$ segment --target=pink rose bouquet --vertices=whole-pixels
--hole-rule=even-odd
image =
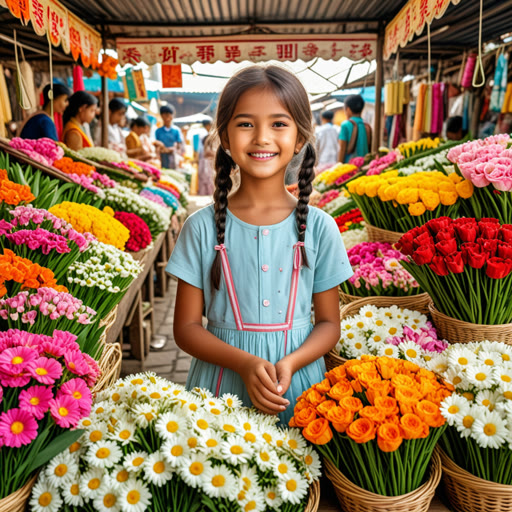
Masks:
[[[89,416],[92,403],[91,387],[95,384],[101,372],[96,361],[81,351],[74,335],[68,332],[56,330],[50,335],[34,334],[15,329],[0,332],[0,499],[14,492],[26,483],[37,469],[78,439],[82,435],[82,430],[75,430],[80,420]]]
[[[341,284],[342,290],[347,294],[365,297],[370,296],[406,296],[420,293],[419,285],[409,272],[403,268],[400,262],[407,259],[401,252],[392,248],[391,244],[378,242],[364,242],[355,246],[348,251],[349,260],[354,270],[354,275],[347,281]]]
[[[509,149],[512,140],[508,134],[501,134],[465,143],[451,149],[447,156],[448,160],[455,164],[458,171],[462,176],[474,184],[474,194],[463,208],[466,216],[479,218],[486,217],[495,217],[506,223],[512,223],[512,197],[510,193],[512,189],[512,149]]]
[[[47,138],[33,139],[24,139],[17,137],[12,139],[9,143],[11,147],[24,153],[31,158],[47,166],[53,166],[54,161],[61,159],[64,155],[64,150],[51,139]]]

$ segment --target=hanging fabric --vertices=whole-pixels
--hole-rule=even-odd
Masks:
[[[12,120],[12,112],[9,98],[9,94],[7,84],[5,79],[4,68],[0,63],[0,136],[5,137],[7,136],[6,124]]]
[[[460,85],[465,88],[470,88],[472,84],[472,80],[475,69],[477,56],[473,53],[468,56]]]
[[[37,100],[34,81],[33,72],[31,67],[25,60],[23,50],[20,46],[20,50],[22,54],[22,63],[19,62],[17,38],[16,35],[16,30],[14,30],[15,59],[16,67],[16,87],[18,103],[23,110],[27,110],[30,113],[37,109]]]
[[[414,130],[420,134],[423,130],[425,111],[425,99],[427,84],[421,84],[418,91],[418,95],[416,103],[416,108],[414,124]]]
[[[506,88],[506,91],[503,103],[501,112],[504,113],[512,113],[512,83],[509,83]]]
[[[508,59],[504,54],[500,53],[496,61],[496,67],[494,77],[494,83],[491,94],[490,101],[490,109],[494,112],[500,112],[502,108],[505,97],[507,84],[508,68]]]
[[[73,92],[84,91],[85,91],[85,87],[83,77],[83,70],[81,66],[75,65],[73,68]]]

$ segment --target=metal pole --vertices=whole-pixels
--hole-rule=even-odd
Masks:
[[[374,125],[371,150],[373,153],[377,152],[381,142],[382,123],[381,119],[382,115],[382,98],[383,76],[384,63],[383,54],[384,32],[383,27],[379,26],[379,34],[377,42],[376,74],[375,81],[375,106]]]
[[[102,101],[101,122],[101,135],[102,133],[101,142],[102,147],[108,147],[108,136],[109,116],[108,105],[109,101],[108,86],[107,77],[102,75],[101,80]],[[105,53],[107,46],[106,41],[105,30],[104,26],[102,26],[102,33],[103,49]]]

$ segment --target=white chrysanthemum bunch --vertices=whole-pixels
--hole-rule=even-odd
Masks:
[[[497,448],[508,445],[512,450],[512,346],[503,343],[485,341],[465,344],[453,344],[441,355],[427,363],[429,368],[439,373],[455,387],[456,393],[443,401],[441,411],[450,426],[455,427],[462,437],[471,437],[483,448]]]
[[[325,205],[322,209],[327,213],[332,214],[344,206],[352,202],[351,196],[342,191],[339,196]]]
[[[436,331],[425,315],[413,310],[404,309],[394,306],[386,308],[367,305],[360,309],[357,315],[345,318],[341,322],[341,337],[335,349],[341,356],[350,359],[359,357],[365,354],[405,359],[418,364],[431,359],[446,348],[447,342],[438,339]]]
[[[99,147],[90,147],[86,148],[83,148],[78,151],[79,155],[90,160],[98,162],[121,162],[122,158],[120,154],[116,151],[107,148]]]
[[[154,239],[160,233],[165,231],[169,228],[171,213],[171,209],[162,207],[151,201],[139,195],[134,190],[121,186],[114,188],[105,190],[105,203],[118,211],[123,211],[136,214],[144,220],[148,226]]]
[[[361,228],[363,229],[350,229],[340,234],[342,238],[346,251],[361,243],[369,241],[368,234],[366,227]],[[362,225],[365,226],[365,224],[363,221]]]
[[[447,155],[450,149],[447,149],[434,154],[426,156],[416,160],[412,165],[404,167],[399,169],[399,173],[402,175],[410,175],[419,172],[433,171],[437,170],[436,162],[440,164],[447,169],[449,174],[448,167],[453,167],[447,159]]]
[[[101,318],[112,309],[120,301],[126,290],[143,269],[142,265],[128,253],[124,252],[109,244],[95,241],[90,243],[89,247],[74,264],[70,265],[67,274],[68,288],[71,294],[81,299],[86,305],[94,304]]]
[[[82,437],[67,450],[51,460],[41,473],[32,495],[31,503],[33,512],[58,511],[62,503],[88,511],[157,512],[194,510],[265,511],[281,510],[302,511],[307,500],[309,484],[320,477],[320,461],[315,451],[307,446],[298,429],[285,429],[276,426],[277,419],[243,407],[237,396],[226,394],[217,399],[208,391],[196,388],[191,392],[150,372],[127,377],[97,396],[90,417],[80,423],[85,432]],[[52,509],[40,503],[52,502],[58,504]]]

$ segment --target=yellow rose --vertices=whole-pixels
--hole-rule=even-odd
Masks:
[[[419,203],[410,204],[408,208],[410,215],[415,216],[419,216],[423,214],[426,210],[425,205],[421,202],[417,202]]]
[[[456,173],[454,173],[456,172],[452,173],[447,177],[455,184],[461,183],[460,182],[464,179]]]
[[[451,192],[439,191],[440,201],[441,199],[441,204],[445,205],[446,206],[450,206],[456,203],[458,196],[456,192]]]
[[[461,198],[466,199],[470,198],[473,195],[474,191],[474,187],[472,183],[468,180],[463,180],[454,187],[456,187],[456,191]]]
[[[396,200],[397,197],[400,192],[403,188],[402,184],[401,183],[397,183],[389,186],[386,191],[387,200]]]
[[[373,182],[368,184],[366,188],[366,195],[371,198],[376,197],[380,186],[380,182],[379,181],[375,181]]]
[[[415,203],[418,202],[419,197],[418,190],[414,188],[407,188],[402,190],[397,194],[396,199],[397,202],[402,205]]]
[[[439,183],[439,191],[456,193],[456,189],[455,184],[454,184],[450,181],[445,181],[447,182],[442,181],[444,182]]]
[[[435,210],[440,203],[440,199],[439,194],[433,191],[427,190],[420,190],[420,198],[424,205],[427,210],[431,211]]]

